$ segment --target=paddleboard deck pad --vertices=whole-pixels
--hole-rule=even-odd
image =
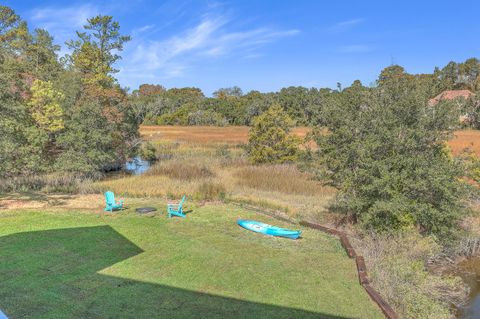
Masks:
[[[296,239],[301,235],[301,231],[282,228],[274,226],[256,221],[250,220],[245,220],[239,219],[237,222],[239,226],[254,232],[261,233],[266,235]]]

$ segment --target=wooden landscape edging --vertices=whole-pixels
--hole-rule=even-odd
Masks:
[[[392,308],[380,295],[370,284],[370,282],[368,278],[366,265],[363,256],[357,255],[355,250],[351,245],[346,234],[343,232],[318,224],[305,221],[300,221],[299,224],[303,226],[311,228],[322,231],[335,236],[339,237],[341,243],[347,254],[351,258],[355,258],[357,269],[358,276],[360,285],[364,288],[370,297],[380,308],[385,316],[389,319],[398,319],[398,317]]]
[[[372,300],[379,306],[386,318],[391,319],[398,319],[397,315],[392,308],[370,284],[370,282],[368,278],[366,265],[363,256],[358,255],[354,249],[345,233],[335,229],[318,224],[301,220],[298,224],[305,227],[315,229],[329,234],[339,238],[343,247],[350,258],[355,259],[359,281],[360,285],[364,288]],[[266,215],[289,223],[296,224],[294,221],[278,215],[274,212],[263,209],[247,204],[230,200],[230,202],[240,207],[254,210]]]

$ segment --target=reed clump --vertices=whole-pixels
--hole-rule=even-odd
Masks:
[[[313,180],[311,175],[300,171],[298,169],[295,165],[287,164],[283,165],[273,165],[247,166],[238,170],[235,175],[238,179],[238,184],[256,189],[279,192],[287,194],[295,194],[313,196],[320,194],[328,193],[333,195],[335,191],[331,188],[323,185],[317,181]]]
[[[171,161],[164,163],[160,163],[157,165],[155,165],[145,174],[149,176],[161,175],[166,176],[172,179],[178,179],[184,181],[190,181],[214,177],[216,175],[208,167],[202,164],[194,164],[182,162]]]

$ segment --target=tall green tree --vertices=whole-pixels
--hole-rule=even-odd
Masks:
[[[370,90],[361,86],[352,87],[344,90],[341,97],[326,101],[323,118],[329,133],[317,135],[316,140],[319,147],[319,154],[333,185],[338,188],[337,207],[367,227],[380,231],[388,231],[406,228],[417,227],[423,232],[436,234],[442,239],[448,238],[462,213],[462,186],[459,181],[462,173],[448,154],[445,145],[458,120],[458,114],[449,102],[443,102],[433,106],[427,106],[428,95],[423,87],[402,72],[387,70],[380,75],[378,88]]]
[[[0,5],[0,137],[0,178],[8,178],[29,175],[45,171],[49,166],[45,159],[45,146],[48,141],[48,135],[37,126],[27,104],[30,97],[30,87],[33,81],[41,75],[31,64],[34,58],[31,50],[33,38],[28,29],[27,24],[10,8]],[[52,61],[38,61],[38,66],[43,67]]]
[[[138,121],[132,116],[132,106],[127,99],[125,91],[121,89],[114,77],[115,70],[115,63],[121,58],[117,53],[123,49],[123,44],[131,38],[120,34],[120,25],[110,16],[97,16],[88,19],[83,32],[77,32],[77,39],[69,42],[68,46],[73,50],[71,57],[72,83],[76,78],[80,79],[81,86],[73,100],[73,105],[66,113],[65,130],[58,139],[59,145],[64,151],[60,157],[56,167],[62,170],[88,172],[109,169],[120,165],[134,150],[132,146],[137,145],[133,141],[138,138]]]
[[[85,91],[92,98],[102,99],[106,100],[111,99],[121,99],[123,94],[116,84],[116,80],[112,75],[119,71],[113,66],[122,57],[116,52],[122,52],[124,43],[130,40],[130,36],[121,35],[119,22],[113,21],[113,16],[105,16],[99,15],[92,18],[87,19],[87,23],[84,27],[85,31],[77,31],[77,39],[67,42],[67,46],[73,50],[72,59],[73,65],[78,72],[82,73],[82,80],[85,86]]]
[[[46,81],[53,81],[58,78],[59,74],[63,71],[61,64],[59,62],[57,53],[60,49],[59,45],[54,44],[52,37],[47,30],[41,29],[35,29],[32,36],[32,40],[28,48],[28,50],[30,69],[35,73],[37,78]]]
[[[287,88],[283,88],[279,91],[277,95],[278,103],[284,107],[284,110],[288,113],[291,118],[296,119],[299,123],[304,125],[307,124],[307,121],[305,113],[309,106],[310,102],[309,90],[304,87],[289,87]]]

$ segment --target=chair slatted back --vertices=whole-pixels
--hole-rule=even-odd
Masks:
[[[184,195],[181,200],[178,207],[178,211],[181,213],[183,213],[183,204],[186,198],[186,196]]]
[[[108,190],[105,194],[106,205],[108,206],[112,206],[115,205],[115,197],[113,192],[109,191]]]

